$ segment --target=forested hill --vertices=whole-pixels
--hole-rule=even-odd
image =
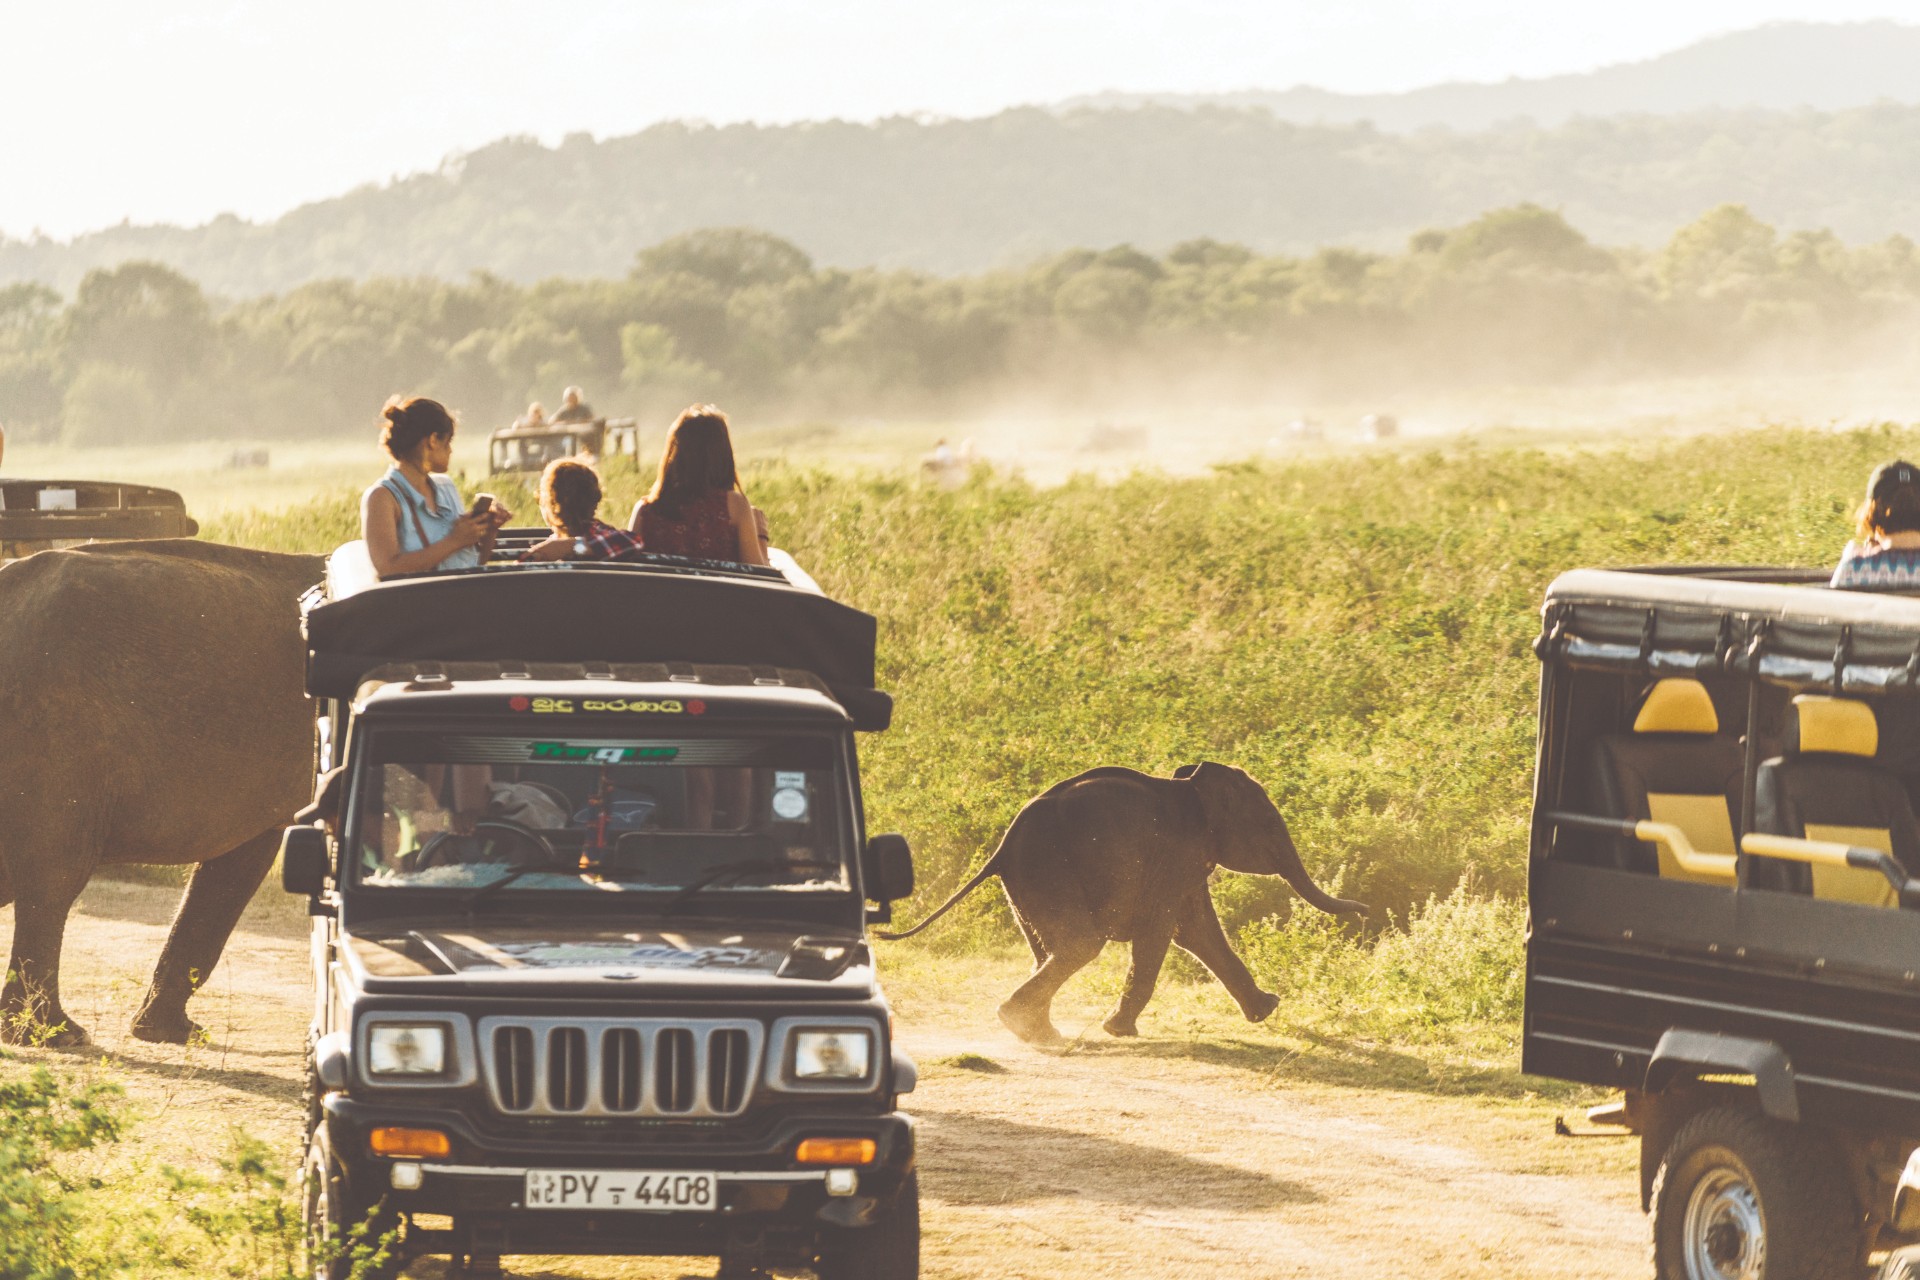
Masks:
[[[672,123],[602,142],[580,134],[551,149],[531,140],[503,140],[429,173],[312,204],[262,226],[227,217],[198,228],[117,227],[69,243],[0,241],[0,284],[37,279],[69,294],[89,268],[142,258],[174,266],[217,295],[248,297],[320,278],[427,275],[458,280],[479,269],[514,280],[624,276],[639,249],[691,228],[752,225],[793,242],[823,265],[906,267],[951,274],[1022,262],[1073,247],[1129,243],[1154,253],[1196,236],[1238,242],[1264,252],[1298,253],[1331,243],[1393,249],[1422,228],[1461,222],[1486,209],[1528,200],[1557,209],[1602,243],[1655,245],[1714,204],[1739,201],[1778,226],[1830,229],[1852,242],[1920,232],[1920,107],[1885,105],[1835,112],[1755,112],[1583,119],[1555,127],[1392,134],[1365,125],[1299,126],[1254,109],[1014,110],[976,120],[707,127]]]
[[[1627,114],[1675,114],[1715,109],[1838,110],[1889,102],[1920,103],[1920,26],[1878,21],[1842,24],[1777,23],[1711,38],[1657,57],[1583,73],[1489,84],[1449,83],[1393,94],[1345,94],[1312,87],[1213,94],[1097,94],[1069,101],[1067,107],[1124,108],[1144,105],[1257,107],[1295,123],[1371,123],[1385,130],[1406,131],[1436,126],[1475,131],[1518,119],[1551,126],[1580,116],[1599,117]]]

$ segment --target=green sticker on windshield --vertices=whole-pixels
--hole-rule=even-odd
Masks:
[[[671,746],[618,746],[556,742],[536,742],[531,745],[534,760],[559,760],[603,764],[630,763],[645,760],[671,760],[677,757],[680,748]]]

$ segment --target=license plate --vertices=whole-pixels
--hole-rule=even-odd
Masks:
[[[524,1206],[529,1209],[551,1209],[710,1212],[718,1209],[718,1174],[710,1171],[529,1170],[525,1176]]]

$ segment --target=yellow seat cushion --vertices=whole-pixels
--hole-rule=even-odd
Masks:
[[[1719,731],[1717,713],[1705,688],[1699,681],[1685,678],[1663,678],[1655,683],[1637,714],[1633,726],[1634,733],[1685,733],[1711,736]]]
[[[1698,852],[1733,855],[1735,844],[1728,803],[1725,796],[1649,793],[1647,797],[1649,819],[1678,827]],[[1698,874],[1682,868],[1664,845],[1656,844],[1660,877],[1699,883],[1733,885],[1732,875]]]
[[[1801,753],[1832,753],[1871,758],[1878,752],[1877,721],[1871,708],[1859,700],[1819,695],[1801,694],[1792,699],[1798,718],[1799,739],[1797,749]]]
[[[1811,868],[1814,896],[1821,899],[1890,908],[1899,905],[1893,888],[1880,873],[1864,869],[1813,864]],[[1872,849],[1891,854],[1891,835],[1888,829],[1834,825],[1806,824],[1806,839],[1833,842]]]

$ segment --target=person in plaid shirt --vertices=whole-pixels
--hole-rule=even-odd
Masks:
[[[602,498],[602,487],[595,469],[581,460],[569,458],[556,460],[547,466],[541,478],[540,499],[542,514],[554,534],[520,557],[521,561],[582,560],[621,560],[638,558],[643,549],[640,537],[597,519],[597,510]]]

